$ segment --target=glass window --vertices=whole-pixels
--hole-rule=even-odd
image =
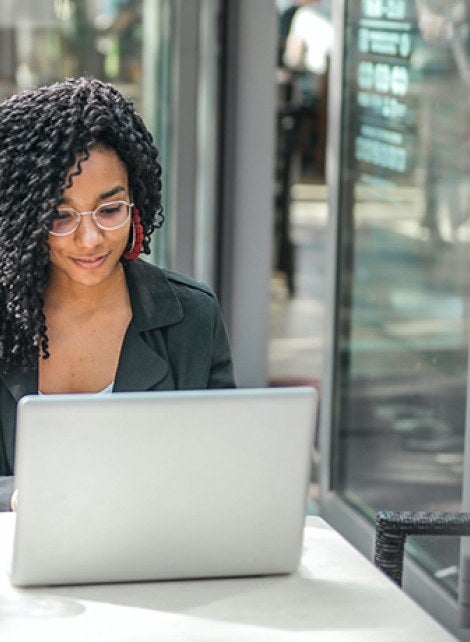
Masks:
[[[134,90],[142,84],[142,22],[143,0],[26,0],[13,6],[12,0],[1,0],[0,5],[3,18],[0,22],[2,47],[7,53],[6,58],[2,58],[1,81],[3,94],[50,82],[69,76],[75,76],[88,73],[100,78]],[[138,90],[136,98],[140,98]]]
[[[278,36],[276,87],[276,129],[274,238],[273,267],[271,282],[270,333],[268,374],[271,384],[308,384],[318,386],[322,367],[322,354],[325,270],[325,239],[328,211],[325,178],[325,160],[327,121],[328,73],[333,35],[330,0],[304,4],[287,0],[277,0]]]
[[[339,275],[334,411],[335,459],[333,469],[334,488],[354,507],[372,519],[378,509],[461,510],[470,292],[470,110],[469,3],[458,0],[351,0],[346,3],[342,128]],[[418,539],[410,541],[410,552],[453,594],[457,587],[458,541],[450,538]]]

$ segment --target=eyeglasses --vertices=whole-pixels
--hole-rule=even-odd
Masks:
[[[70,208],[58,208],[57,213],[53,219],[51,228],[48,232],[54,236],[66,236],[75,232],[79,225],[82,216],[91,215],[95,223],[100,229],[107,230],[115,230],[121,228],[129,221],[132,208],[135,204],[124,201],[113,201],[102,204],[93,211],[86,211],[80,212]]]

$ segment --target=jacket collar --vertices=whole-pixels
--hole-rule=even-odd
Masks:
[[[168,373],[168,363],[149,347],[139,333],[179,323],[184,318],[183,308],[175,290],[167,279],[163,270],[142,260],[124,263],[133,316],[125,336],[119,361],[114,389],[120,391],[146,390],[162,382]],[[16,402],[22,397],[29,394],[38,394],[38,375],[37,368],[33,368],[29,371],[23,373],[18,369],[5,373],[1,373],[0,376]]]
[[[133,320],[139,331],[145,331],[172,325],[181,321],[184,315],[182,306],[174,288],[168,280],[163,270],[142,260],[132,262],[125,262],[125,268],[126,276],[133,314]]]

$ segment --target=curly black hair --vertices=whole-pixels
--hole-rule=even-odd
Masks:
[[[93,148],[102,146],[114,150],[126,166],[132,198],[140,213],[144,231],[143,252],[149,254],[151,233],[163,223],[161,200],[161,169],[152,136],[134,107],[113,85],[88,77],[70,79],[13,96],[0,104],[0,364],[5,372],[13,365],[25,370],[36,366],[39,355],[48,356],[47,328],[43,308],[43,296],[47,285],[49,257],[48,232],[64,191],[68,187]],[[77,162],[78,168],[66,184],[67,172]]]

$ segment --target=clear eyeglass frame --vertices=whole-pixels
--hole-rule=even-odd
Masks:
[[[61,207],[56,210],[60,213],[68,212],[73,213],[76,217],[76,222],[74,227],[70,230],[66,232],[56,232],[51,229],[48,232],[53,236],[62,237],[71,235],[78,229],[82,216],[91,215],[97,227],[105,231],[110,231],[119,229],[126,225],[130,218],[132,208],[135,204],[122,200],[117,200],[100,204],[95,210],[87,211],[78,211],[72,208],[65,208]],[[99,222],[97,218],[97,212],[106,208],[107,208],[121,204],[127,206],[127,216],[122,222],[114,226],[106,226]]]

